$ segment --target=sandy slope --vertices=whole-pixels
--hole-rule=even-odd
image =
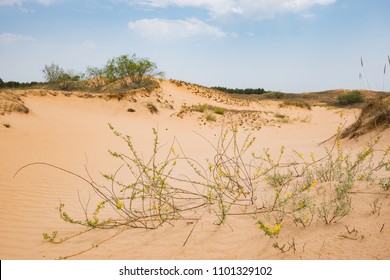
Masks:
[[[341,122],[352,123],[358,111],[329,109],[324,107],[314,107],[311,111],[299,108],[281,108],[273,101],[254,102],[234,100],[191,85],[179,85],[165,80],[158,91],[150,94],[143,90],[123,96],[121,101],[105,96],[90,98],[79,98],[90,94],[75,93],[69,97],[59,92],[33,91],[20,91],[16,93],[30,110],[28,114],[16,113],[0,116],[0,259],[51,259],[74,254],[114,234],[116,230],[96,230],[70,241],[57,245],[42,240],[42,233],[58,230],[59,234],[74,234],[81,229],[77,226],[67,224],[60,220],[56,208],[61,200],[73,215],[83,215],[78,196],[83,203],[94,193],[82,181],[68,174],[43,166],[33,166],[24,170],[14,178],[14,174],[21,166],[33,162],[44,162],[51,163],[85,176],[85,164],[94,178],[99,177],[99,172],[114,171],[120,163],[108,156],[108,149],[123,151],[127,148],[109,129],[107,124],[111,123],[120,131],[131,136],[139,152],[147,157],[150,153],[153,141],[152,128],[158,128],[161,144],[169,145],[175,136],[185,152],[202,161],[210,156],[211,147],[202,137],[214,143],[218,140],[222,126],[228,126],[230,122],[241,123],[240,134],[252,133],[257,139],[254,148],[259,151],[267,147],[276,152],[283,144],[290,153],[294,149],[306,154],[314,153],[320,156],[324,148],[318,144],[334,134]],[[127,230],[96,248],[74,258],[85,259],[390,259],[390,196],[377,194],[353,195],[353,213],[338,223],[326,226],[321,222],[313,222],[309,228],[296,227],[292,224],[285,227],[279,238],[269,239],[257,228],[253,219],[248,216],[231,216],[223,226],[214,225],[215,217],[206,215],[199,221],[185,247],[183,244],[193,228],[193,223],[182,221],[151,231],[139,229]],[[228,109],[224,116],[217,115],[217,122],[207,122],[203,113],[188,111],[190,106],[205,103]],[[370,136],[365,136],[357,140],[346,141],[342,143],[346,150],[355,151],[363,146]],[[296,252],[283,253],[272,247],[273,243],[283,244],[294,241],[296,245]],[[379,216],[370,214],[370,205],[378,197],[382,207]],[[389,131],[384,131],[380,145],[383,149],[388,145]],[[160,110],[158,114],[151,114],[146,106],[151,103]],[[381,190],[376,186],[367,186],[363,191],[376,193]],[[358,231],[349,234],[346,228]],[[129,107],[136,112],[128,112]],[[9,129],[2,124],[9,124]]]

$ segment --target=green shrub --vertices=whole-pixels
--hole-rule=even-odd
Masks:
[[[127,77],[129,77],[133,83],[139,84],[148,79],[149,79],[149,76],[164,76],[163,72],[157,72],[157,67],[155,63],[146,58],[138,58],[135,54],[131,56],[127,55],[120,56],[108,60],[106,64],[102,69],[95,67],[88,67],[87,72],[90,77],[104,77],[111,81],[115,81]]]
[[[215,107],[213,111],[215,111],[213,112],[220,115],[224,115],[225,111],[225,109],[224,108],[216,107]]]
[[[193,108],[194,111],[198,112],[203,113],[208,109],[209,105],[205,104],[197,104],[199,105],[195,105]]]
[[[348,93],[344,94],[338,96],[338,100],[341,105],[352,105],[350,104],[360,103],[364,102],[364,97],[360,91],[355,90]]]
[[[214,114],[210,113],[209,112],[206,116],[206,120],[208,121],[212,121],[215,122],[216,120],[216,118]]]
[[[285,94],[283,92],[275,91],[274,92],[270,92],[266,94],[266,97],[270,99],[281,99],[283,98]]]

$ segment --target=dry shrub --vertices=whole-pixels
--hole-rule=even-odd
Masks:
[[[351,125],[344,130],[341,134],[341,138],[347,138],[351,139],[367,133],[373,130],[382,129],[387,129],[390,124],[390,96],[381,96],[369,101],[363,108],[356,122]]]
[[[159,112],[158,108],[151,102],[147,103],[146,107],[147,107],[149,111],[153,114],[158,114]]]
[[[293,107],[297,107],[305,109],[311,110],[311,107],[309,103],[305,101],[299,100],[287,100],[289,101],[284,101],[283,103],[278,106],[281,107],[288,107],[292,106]]]

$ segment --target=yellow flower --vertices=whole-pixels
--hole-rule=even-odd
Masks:
[[[116,204],[116,206],[118,209],[122,209],[123,207],[123,203],[121,201],[117,201]]]
[[[286,194],[286,198],[288,199],[292,197],[291,193],[289,192],[287,193]]]
[[[314,188],[317,184],[317,180],[314,180],[312,184],[311,183],[310,188]]]
[[[273,234],[275,235],[280,233],[281,227],[281,223],[277,224],[276,224],[273,230]]]

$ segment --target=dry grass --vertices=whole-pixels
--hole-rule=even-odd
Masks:
[[[158,114],[159,112],[158,108],[151,102],[148,102],[146,106],[151,113],[154,114]]]
[[[283,107],[297,107],[305,109],[311,110],[311,106],[310,105],[307,101],[301,100],[287,100],[289,101],[285,101],[278,106]]]
[[[373,130],[381,129],[385,129],[389,128],[390,124],[390,97],[382,95],[374,99],[369,101],[363,108],[356,122],[351,125],[344,130],[341,134],[341,138],[347,138],[351,139],[367,133]]]

